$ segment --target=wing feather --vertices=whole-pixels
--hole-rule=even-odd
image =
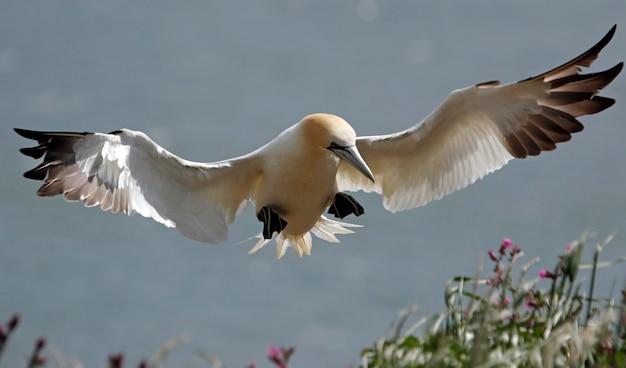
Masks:
[[[597,92],[609,84],[621,71],[623,63],[601,72],[580,75],[581,68],[590,66],[602,49],[611,39],[615,31],[615,25],[601,41],[579,56],[560,66],[540,75],[515,83],[501,85],[495,80],[452,92],[443,103],[419,124],[401,132],[381,136],[359,137],[357,141],[358,150],[374,174],[376,182],[372,183],[349,165],[341,162],[337,177],[339,190],[361,190],[382,193],[384,207],[393,212],[420,206],[463,188],[506,164],[511,159],[537,155],[544,151],[554,150],[557,143],[570,140],[572,134],[582,130],[583,126],[576,118],[583,115],[597,113],[613,105],[614,99],[598,96]]]
[[[137,213],[170,227],[176,227],[184,236],[204,242],[214,243],[226,239],[228,225],[254,192],[260,172],[252,155],[215,163],[199,163],[183,160],[159,146],[143,133],[129,130],[122,130],[106,134],[99,133],[43,132],[15,129],[18,134],[38,142],[38,146],[20,150],[26,155],[36,159],[44,157],[43,162],[23,175],[28,178],[45,181],[36,194],[43,196],[63,195],[67,201],[82,201],[86,207],[99,206],[103,211],[120,212],[130,215]]]

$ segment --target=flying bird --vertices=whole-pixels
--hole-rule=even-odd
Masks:
[[[524,158],[555,149],[557,143],[568,141],[572,134],[584,129],[576,117],[597,113],[613,105],[615,100],[596,95],[620,73],[624,62],[602,72],[581,74],[581,68],[590,66],[615,33],[614,25],[601,41],[578,57],[545,73],[514,83],[501,85],[498,81],[485,82],[454,91],[431,113],[419,123],[403,131],[387,135],[358,137],[351,125],[339,116],[322,113],[308,115],[257,150],[236,158],[210,163],[193,162],[180,158],[161,147],[142,132],[123,129],[108,133],[46,132],[14,129],[20,136],[38,141],[38,146],[20,149],[22,153],[36,159],[43,157],[43,162],[23,175],[27,178],[45,181],[36,193],[40,196],[63,195],[67,201],[82,201],[86,207],[99,206],[102,210],[131,215],[136,213],[178,230],[186,237],[208,243],[222,242],[227,238],[229,224],[252,202],[262,229],[250,254],[274,239],[277,245],[277,258],[281,258],[290,246],[299,257],[311,252],[312,234],[326,241],[338,242],[336,235],[351,233],[353,225],[329,217],[341,219],[349,215],[361,216],[365,209],[347,192],[362,191],[382,194],[384,207],[392,212],[416,208],[465,187],[501,167],[514,158]]]

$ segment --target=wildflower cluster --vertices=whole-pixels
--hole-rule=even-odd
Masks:
[[[502,242],[497,253],[492,250],[488,251],[488,255],[491,261],[495,263],[493,270],[494,276],[486,280],[486,284],[491,286],[494,288],[501,288],[501,298],[493,301],[493,306],[508,306],[510,303],[510,299],[507,295],[506,286],[510,284],[511,280],[511,273],[505,273],[504,262],[514,263],[517,259],[519,257],[523,255],[522,250],[509,239],[505,238]]]
[[[457,276],[445,289],[446,310],[436,315],[422,318],[408,329],[403,328],[409,315],[415,313],[416,308],[403,314],[392,338],[379,340],[373,348],[365,349],[362,353],[361,367],[487,366],[528,367],[561,366],[574,367],[609,367],[626,366],[626,296],[624,291],[619,305],[611,298],[596,298],[593,294],[596,268],[626,262],[626,257],[608,262],[599,262],[598,257],[608,240],[597,246],[593,263],[587,264],[579,262],[586,239],[584,236],[580,241],[569,244],[551,271],[543,269],[528,278],[529,270],[539,262],[537,258],[519,267],[518,263],[523,256],[522,249],[505,238],[497,250],[489,250],[486,255],[493,264],[492,274],[487,277],[471,277]],[[583,292],[582,283],[577,282],[578,271],[584,268],[591,269],[592,275],[588,293]],[[614,312],[619,310],[618,318],[614,318]]]

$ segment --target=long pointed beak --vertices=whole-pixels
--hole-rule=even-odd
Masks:
[[[373,174],[361,156],[355,145],[347,147],[338,147],[328,148],[332,151],[341,159],[345,160],[365,176],[373,182],[375,182],[374,176]]]

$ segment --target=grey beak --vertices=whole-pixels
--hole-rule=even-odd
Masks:
[[[339,158],[346,161],[350,164],[365,176],[373,182],[375,182],[374,176],[373,174],[363,159],[355,146],[342,147],[338,146],[334,146],[329,148],[332,152],[336,154]]]

